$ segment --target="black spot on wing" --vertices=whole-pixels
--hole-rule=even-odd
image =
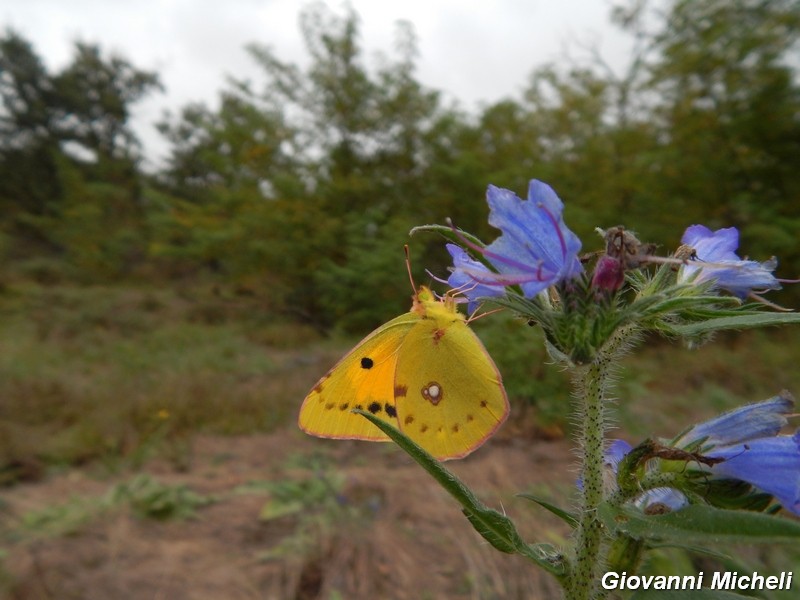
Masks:
[[[360,362],[362,368],[365,369],[370,369],[374,366],[374,362],[371,358],[367,357],[363,357]]]
[[[396,407],[388,403],[386,403],[384,407],[387,414],[391,417],[396,418],[397,414]]]
[[[375,414],[381,412],[382,408],[381,404],[377,402],[373,402],[369,404],[367,408],[370,413]]]

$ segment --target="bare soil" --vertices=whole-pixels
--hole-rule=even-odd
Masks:
[[[165,460],[152,460],[141,470],[163,483],[187,485],[194,492],[216,496],[217,502],[198,509],[194,519],[162,521],[136,516],[129,508],[100,512],[66,535],[22,535],[20,525],[26,514],[79,497],[100,497],[114,484],[131,478],[132,472],[100,478],[92,468],[76,469],[5,490],[0,504],[6,556],[2,563],[5,595],[11,599],[194,599],[328,599],[546,599],[559,597],[556,582],[521,558],[497,552],[474,531],[455,502],[420,468],[392,445],[315,440],[290,429],[272,434],[242,437],[195,437],[188,469],[179,473]],[[447,465],[489,505],[512,516],[525,540],[560,544],[568,534],[567,526],[516,493],[527,490],[567,507],[574,488],[573,456],[567,439],[549,441],[516,434],[512,439],[494,439],[466,459]],[[265,518],[261,510],[272,498],[266,493],[237,493],[238,487],[252,482],[301,481],[316,477],[313,457],[324,458],[339,485],[328,500],[285,515]]]

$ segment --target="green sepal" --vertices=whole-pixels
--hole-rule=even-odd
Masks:
[[[663,515],[647,515],[638,510],[628,507],[616,507],[604,502],[599,509],[600,518],[609,531],[639,539],[650,540],[680,544],[737,543],[797,543],[800,538],[800,523],[790,520],[754,512],[725,510],[703,505],[694,505]]]
[[[692,337],[723,330],[740,330],[761,327],[794,324],[800,324],[800,313],[762,312],[753,313],[710,319],[693,323],[670,326],[670,333],[685,337]]]
[[[534,495],[526,493],[519,493],[515,496],[529,500],[539,505],[558,517],[574,529],[578,526],[579,522],[577,517],[571,513],[560,508]]]
[[[438,461],[399,430],[368,412],[356,409],[352,412],[362,415],[385,433],[419,464],[449,493],[462,505],[464,514],[478,533],[494,547],[502,552],[521,554],[561,580],[567,575],[567,563],[562,554],[549,544],[527,544],[520,537],[511,519],[479,501],[472,491]]]
[[[557,315],[550,307],[544,306],[538,297],[531,299],[525,298],[524,296],[512,293],[504,295],[506,296],[487,298],[489,304],[509,309],[522,318],[530,321],[534,321],[542,327],[546,334],[550,332],[554,329]]]
[[[517,294],[507,293],[504,297],[487,298],[487,303],[510,309],[522,317],[534,321],[541,326],[547,341],[569,364],[580,365],[589,363],[625,322],[626,315],[620,312],[614,301],[598,302],[586,287],[588,281],[575,280],[572,288],[565,286],[559,287],[560,299],[560,306],[551,306],[550,301],[541,294],[529,299]]]
[[[725,509],[744,510],[759,512],[765,512],[773,503],[773,495],[759,491],[750,484],[741,480],[727,479],[708,479],[708,474],[701,471],[694,473],[687,473],[686,484],[686,490],[691,491],[704,499],[707,503],[719,508]]]
[[[644,553],[649,547],[644,541],[635,539],[624,535],[617,535],[610,544],[606,556],[606,571],[625,572],[635,573],[638,569]]]
[[[617,482],[619,490],[624,493],[632,495],[640,490],[640,481],[644,473],[643,467],[647,460],[653,457],[654,445],[654,441],[649,438],[632,449],[621,459],[617,468]]]

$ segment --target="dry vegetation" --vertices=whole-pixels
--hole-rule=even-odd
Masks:
[[[0,460],[4,487],[0,504],[0,591],[11,599],[78,598],[276,598],[281,599],[398,598],[551,598],[556,594],[554,582],[519,559],[497,553],[472,531],[454,501],[406,457],[389,444],[319,441],[294,430],[293,417],[306,390],[345,348],[343,343],[318,340],[310,331],[265,317],[257,299],[217,290],[180,291],[8,285],[0,296]],[[622,437],[675,434],[696,416],[706,417],[739,402],[762,399],[785,387],[800,392],[796,337],[789,331],[723,337],[698,353],[655,342],[628,360],[620,377],[618,415]],[[448,464],[490,505],[510,513],[527,539],[560,543],[568,533],[565,526],[515,493],[529,491],[563,505],[572,494],[574,477],[566,416],[567,382],[536,364],[529,373],[542,390],[534,407],[516,397],[511,420],[494,440],[466,460]],[[771,565],[798,565],[797,553],[768,550],[755,558]],[[671,556],[652,568],[670,568],[691,558]]]
[[[80,508],[105,495],[129,475],[123,474],[100,481],[83,469],[60,474],[40,483],[16,486],[5,494],[5,524],[14,528],[17,536],[5,561],[9,598],[169,598],[173,599],[252,598],[546,598],[555,594],[555,582],[525,565],[521,559],[496,553],[471,530],[454,501],[407,458],[387,445],[316,442],[290,430],[272,434],[226,438],[201,436],[194,441],[191,469],[179,475],[164,461],[151,461],[143,470],[155,479],[191,488],[197,495],[215,499],[188,520],[154,519],[122,505],[80,514]],[[527,501],[513,496],[518,491],[535,489],[554,500],[572,487],[569,446],[564,441],[533,444],[496,442],[453,469],[494,506],[503,507],[520,521],[526,536],[560,542],[567,531]],[[73,508],[53,513],[51,506],[71,502]]]

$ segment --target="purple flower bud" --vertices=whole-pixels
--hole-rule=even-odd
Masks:
[[[625,278],[625,274],[624,265],[616,258],[606,255],[602,255],[597,261],[591,282],[592,288],[613,293],[621,287]]]

